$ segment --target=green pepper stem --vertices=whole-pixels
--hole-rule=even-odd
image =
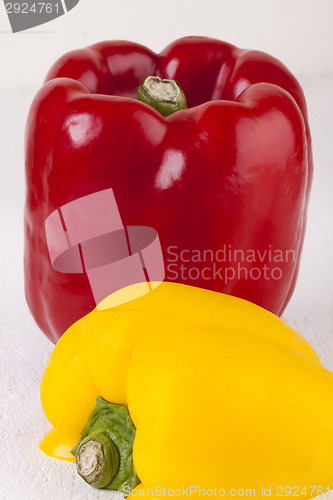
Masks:
[[[112,440],[101,432],[96,432],[91,434],[82,441],[76,453],[76,463],[77,471],[79,474],[87,483],[96,488],[104,488],[111,482],[118,472],[119,466],[119,452]]]
[[[104,488],[112,490],[117,490],[127,495],[139,482],[133,463],[133,446],[136,430],[126,406],[109,402],[98,396],[95,407],[90,415],[87,423],[81,434],[80,439],[72,451],[76,461],[77,472],[87,483],[96,488]]]
[[[138,99],[143,102],[151,106],[161,113],[165,117],[177,111],[187,108],[186,98],[178,82],[175,80],[162,79],[156,76],[148,76],[139,88],[138,93]]]

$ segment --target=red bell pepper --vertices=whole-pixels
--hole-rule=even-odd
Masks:
[[[241,50],[227,43],[205,37],[186,37],[171,44],[159,56],[140,45],[121,41],[101,43],[66,54],[55,63],[32,104],[26,126],[26,171],[27,191],[25,211],[25,287],[28,304],[39,326],[53,342],[73,323],[96,306],[86,275],[61,273],[52,268],[45,239],[45,219],[57,208],[80,197],[108,188],[113,189],[124,224],[150,226],[158,231],[165,260],[166,279],[223,292],[247,299],[279,315],[287,305],[295,286],[304,234],[308,200],[312,174],[312,154],[305,99],[300,85],[284,65],[269,55],[256,51]],[[188,108],[165,117],[152,107],[138,100],[138,88],[149,75],[176,80],[186,96]]]

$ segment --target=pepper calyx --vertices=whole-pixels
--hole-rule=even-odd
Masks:
[[[136,430],[127,409],[124,405],[111,403],[98,396],[96,406],[90,415],[87,423],[81,434],[80,439],[72,451],[76,461],[77,472],[87,483],[96,488],[104,488],[119,491],[127,495],[139,482],[133,463],[133,444]]]
[[[187,108],[186,97],[179,84],[176,80],[161,79],[159,76],[148,76],[139,88],[138,93],[138,99],[143,102],[151,106],[158,111],[165,117],[175,112]]]

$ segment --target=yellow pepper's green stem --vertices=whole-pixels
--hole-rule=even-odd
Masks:
[[[168,116],[177,111],[187,108],[186,98],[178,82],[174,80],[162,79],[156,76],[149,76],[138,89],[138,99],[143,102],[151,106],[161,113],[164,116]]]
[[[127,494],[137,485],[139,481],[133,463],[133,445],[135,434],[135,428],[127,408],[123,405],[110,403],[98,396],[95,408],[91,414],[87,424],[81,434],[81,438],[72,451],[76,461],[77,471],[82,478],[93,487],[117,490]]]
[[[104,488],[108,486],[117,474],[119,469],[119,452],[113,441],[107,437],[107,435],[101,432],[96,432],[91,434],[81,442],[76,454],[76,464],[79,475],[89,484],[97,488]]]

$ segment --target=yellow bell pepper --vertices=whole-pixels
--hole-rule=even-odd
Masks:
[[[227,492],[233,489],[253,489],[260,498],[264,488],[271,488],[271,497],[290,496],[285,488],[298,488],[301,498],[315,497],[307,487],[330,488],[333,481],[333,374],[324,369],[317,355],[304,338],[274,315],[255,305],[238,298],[180,284],[164,282],[151,292],[123,305],[101,311],[96,309],[70,327],[57,343],[46,368],[41,385],[41,401],[47,417],[55,429],[39,445],[46,454],[71,460],[70,449],[79,441],[74,450],[79,473],[93,486],[117,489],[128,494],[138,481],[137,475],[145,488],[166,487],[170,489],[193,487],[204,489],[222,488]],[[127,450],[122,450],[119,438],[126,429]],[[132,466],[130,478],[126,473],[125,463]]]

